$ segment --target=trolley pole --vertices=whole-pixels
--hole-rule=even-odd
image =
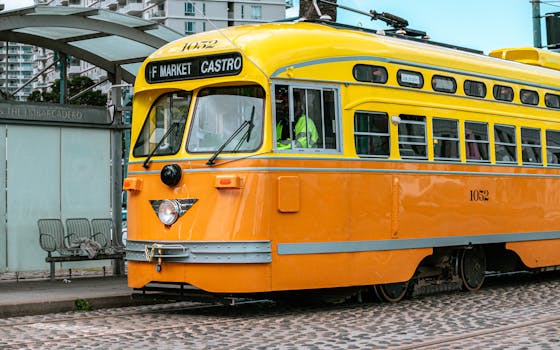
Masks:
[[[542,48],[541,33],[541,25],[540,4],[540,0],[531,0],[532,6],[533,29],[533,33],[534,47],[538,48]]]

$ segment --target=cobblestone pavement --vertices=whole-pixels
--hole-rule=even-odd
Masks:
[[[241,304],[234,306],[211,306],[186,302],[83,312],[78,312],[0,319],[0,348],[11,349],[226,349],[477,349],[484,348],[507,349],[560,349],[560,274],[535,278],[524,276],[513,276],[492,281],[480,291],[475,293],[457,292],[420,297],[393,304],[370,302],[325,306],[290,306],[266,302]]]

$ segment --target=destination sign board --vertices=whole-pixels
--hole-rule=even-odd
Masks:
[[[170,60],[149,62],[146,67],[145,72],[145,78],[148,83],[156,83],[212,77],[236,75],[240,73],[242,69],[243,63],[242,56],[238,53],[234,52],[232,53],[206,56],[192,57]]]

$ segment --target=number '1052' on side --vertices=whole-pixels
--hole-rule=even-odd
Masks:
[[[489,201],[489,191],[487,190],[470,190],[470,201]]]

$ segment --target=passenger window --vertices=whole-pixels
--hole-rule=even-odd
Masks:
[[[457,85],[455,79],[451,77],[449,77],[438,75],[434,75],[432,78],[432,87],[434,91],[449,93],[455,93],[457,89]]]
[[[390,139],[388,115],[385,113],[361,112],[355,112],[355,145],[358,156],[363,157],[378,157],[387,158],[390,154]]]
[[[535,91],[523,89],[520,92],[520,99],[523,104],[536,105],[538,105],[539,101],[539,96],[537,92]]]
[[[482,82],[475,81],[469,80],[465,80],[463,87],[464,89],[465,94],[468,96],[484,98],[486,95],[486,85]]]
[[[328,88],[309,88],[291,87],[287,85],[276,85],[275,89],[276,123],[276,148],[280,150],[298,149],[303,150],[339,150],[337,108],[336,90]]]
[[[515,126],[499,125],[494,125],[495,141],[495,147],[496,163],[517,163],[516,141],[515,130]]]
[[[555,166],[560,166],[560,131],[550,130],[546,130],[546,141],[547,161],[548,165]]]
[[[540,129],[528,128],[521,128],[522,159],[523,163],[532,164],[542,164],[541,149],[541,136]]]
[[[407,115],[400,115],[400,121],[398,126],[399,144],[399,150],[402,158],[421,159],[426,159],[427,155],[426,124],[425,117],[421,116]]]
[[[368,65],[360,64],[356,64],[353,69],[353,76],[357,81],[375,83],[381,83],[383,84],[387,82],[388,78],[388,74],[386,68],[381,66]]]
[[[405,70],[399,70],[397,73],[397,78],[399,85],[407,87],[418,88],[422,88],[424,83],[422,74],[418,72],[411,71]]]
[[[513,97],[514,95],[513,90],[511,87],[500,85],[495,85],[493,88],[493,94],[495,99],[497,100],[506,101],[510,102],[513,101]]]
[[[458,122],[457,120],[433,118],[432,122],[433,130],[434,159],[439,160],[459,160],[459,141]]]
[[[545,95],[545,105],[550,108],[560,109],[560,96],[558,95],[547,93]]]
[[[489,148],[488,125],[487,123],[465,121],[466,156],[467,162],[489,162]]]

